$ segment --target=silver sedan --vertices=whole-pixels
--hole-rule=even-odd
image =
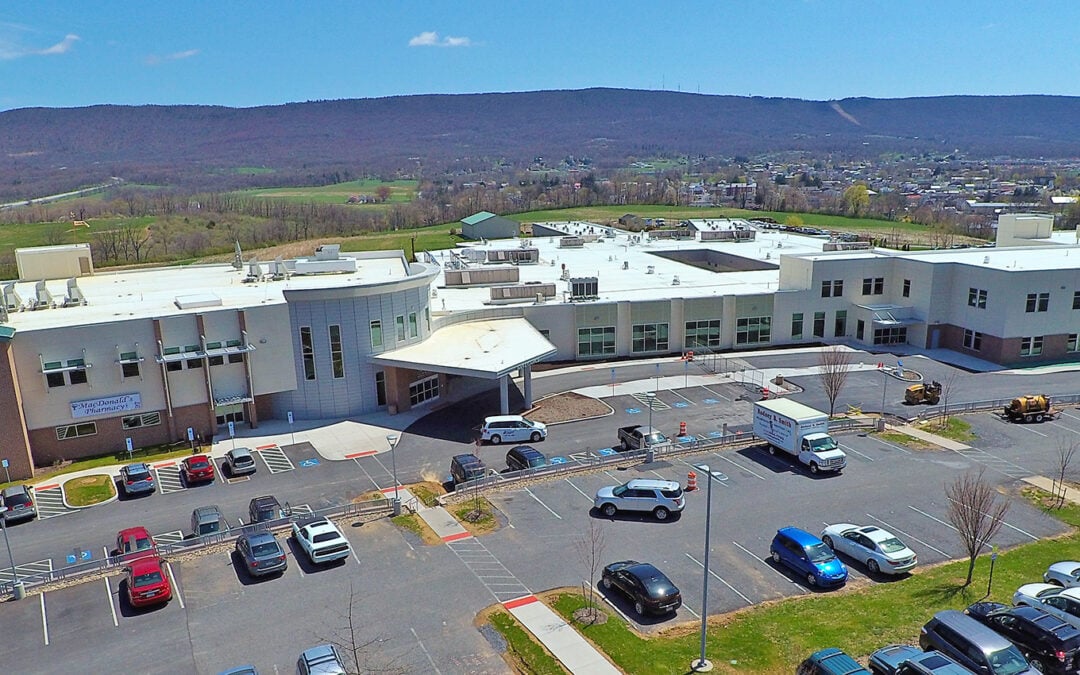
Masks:
[[[875,526],[861,526],[845,523],[841,523],[827,526],[822,533],[822,541],[836,552],[844,554],[866,565],[870,573],[902,574],[914,568],[917,563],[917,555],[891,533]]]

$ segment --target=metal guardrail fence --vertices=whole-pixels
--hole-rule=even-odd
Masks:
[[[650,462],[647,450],[616,451],[613,447],[611,454],[591,455],[587,459],[530,468],[512,472],[490,474],[481,478],[459,483],[453,492],[446,496],[446,501],[484,491],[511,487],[524,480],[561,477],[590,471],[610,465],[631,461]],[[652,461],[719,449],[751,447],[766,442],[750,433],[731,433],[716,437],[696,437],[692,440],[677,441],[653,448]],[[849,431],[874,428],[878,422],[872,417],[830,420],[829,431]]]
[[[940,405],[926,408],[920,411],[911,421],[921,420],[943,415],[946,411],[950,414],[959,414],[981,412],[992,410],[1002,411],[1012,401],[1014,397],[1008,398],[957,403],[946,406]],[[1053,405],[1059,406],[1065,404],[1080,404],[1080,394],[1062,395],[1052,395],[1048,396]]]
[[[393,507],[390,499],[379,499],[366,502],[344,504],[315,511],[311,514],[291,513],[272,521],[251,524],[217,533],[183,540],[179,542],[157,544],[158,554],[163,558],[193,551],[234,540],[243,534],[266,531],[274,531],[290,527],[292,523],[319,517],[334,518],[343,518],[392,513]],[[50,571],[19,576],[19,583],[24,590],[59,581],[81,577],[104,571],[123,568],[127,561],[122,555],[67,566]],[[0,595],[15,595],[15,581],[0,581]]]

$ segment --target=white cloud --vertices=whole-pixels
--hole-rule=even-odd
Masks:
[[[473,44],[469,37],[463,37],[447,36],[441,39],[436,31],[424,31],[409,40],[408,46],[413,47],[469,47]]]
[[[196,56],[200,53],[200,49],[191,49],[164,55],[158,55],[154,54],[148,55],[145,59],[145,63],[152,66],[161,64],[165,62],[172,61],[182,60]]]
[[[0,38],[0,60],[11,60],[29,56],[36,56],[64,54],[71,50],[75,43],[80,40],[79,35],[69,34],[62,41],[43,49],[35,49],[23,46],[15,42]]]

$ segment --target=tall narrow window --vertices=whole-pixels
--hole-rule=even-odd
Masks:
[[[381,322],[380,320],[374,320],[370,322],[370,336],[372,348],[379,348],[383,346],[383,342]]]
[[[396,338],[398,342],[404,341],[406,339],[405,318],[403,315],[395,316]]]
[[[791,330],[791,339],[801,339],[803,335],[803,327],[804,317],[803,313],[792,313]]]
[[[408,321],[409,337],[414,338],[418,336],[418,316],[416,312],[411,312],[408,316]]]
[[[825,322],[826,312],[814,312],[813,335],[814,337],[823,338],[825,334]]]
[[[300,326],[300,332],[301,350],[303,362],[304,374],[306,380],[316,380],[315,359],[313,345],[311,328],[308,326]]]
[[[332,377],[335,379],[345,378],[340,325],[329,325],[329,333],[330,349],[332,368]]]
[[[902,297],[910,297],[911,283],[911,279],[904,279],[902,289]]]
[[[834,325],[834,337],[842,337],[846,335],[846,310],[836,311]]]
[[[377,405],[382,406],[387,404],[386,389],[386,380],[384,371],[375,372],[375,381],[377,401]]]

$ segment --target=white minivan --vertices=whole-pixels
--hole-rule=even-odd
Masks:
[[[481,429],[481,440],[488,441],[497,445],[505,441],[512,442],[521,442],[525,441],[538,442],[546,438],[547,429],[545,424],[531,421],[519,415],[487,416]]]

